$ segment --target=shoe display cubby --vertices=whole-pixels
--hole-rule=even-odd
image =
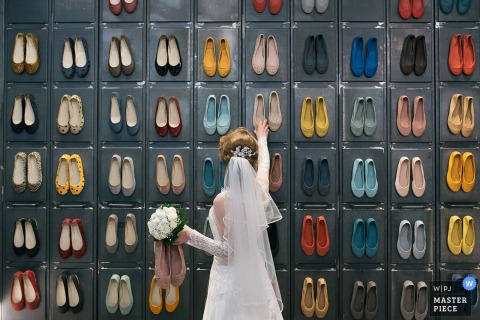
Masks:
[[[385,21],[385,7],[386,3],[381,0],[368,0],[360,2],[353,0],[342,0],[340,4],[341,16],[341,20],[347,22],[364,22],[381,21]]]
[[[409,24],[413,25],[423,23],[431,23],[433,19],[434,15],[434,8],[436,8],[436,4],[432,1],[422,1],[423,7],[423,11],[420,17],[418,17],[418,14],[410,14],[407,19],[403,18],[400,14],[398,5],[402,1],[396,1],[392,2],[388,10],[390,22],[395,23]]]
[[[332,1],[321,1],[323,5],[319,7],[320,11],[314,7],[313,3],[307,7],[307,11],[311,10],[312,11],[307,13],[304,9],[301,2],[297,1],[298,2],[294,2],[292,10],[293,10],[293,18],[295,22],[306,21],[304,22],[331,21],[335,21],[337,13],[337,5]]]
[[[290,6],[283,4],[282,6],[282,1],[274,0],[272,1],[267,1],[263,11],[260,12],[256,10],[261,8],[260,7],[256,9],[252,4],[247,1],[243,1],[244,7],[243,11],[244,17],[246,22],[257,22],[261,21],[266,22],[283,22],[289,20],[290,12]]]
[[[98,10],[95,0],[85,0],[81,2],[77,2],[69,4],[61,0],[53,0],[52,7],[53,5],[54,19],[55,22],[95,22],[97,18]]]
[[[6,19],[7,23],[11,24],[16,23],[47,23],[49,19],[49,15],[48,6],[37,3],[35,0],[23,0],[13,3],[7,3],[5,7]]]
[[[170,1],[164,1],[148,0],[148,6],[147,15],[151,22],[188,21],[190,21],[192,13],[191,13],[193,6],[191,2],[187,0],[179,0],[174,2]]]
[[[446,6],[444,8],[440,2],[437,9],[438,11],[438,21],[447,22],[468,22],[477,22],[480,18],[480,6],[478,2],[474,1],[470,1],[466,2],[466,3],[470,3],[469,7],[465,6],[465,3],[460,1],[445,1]],[[451,9],[448,11],[444,9]],[[450,4],[452,6],[447,6]]]

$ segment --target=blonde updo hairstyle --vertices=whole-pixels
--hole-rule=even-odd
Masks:
[[[251,149],[254,154],[250,156],[245,157],[250,163],[255,170],[257,169],[258,157],[258,143],[254,136],[244,127],[240,127],[235,130],[230,132],[226,135],[220,138],[219,145],[219,155],[220,159],[224,164],[228,164],[233,155],[232,151],[234,151],[239,145],[241,148],[246,147]]]

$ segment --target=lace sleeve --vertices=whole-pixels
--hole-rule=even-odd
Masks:
[[[190,239],[187,243],[192,246],[199,249],[203,250],[209,253],[222,259],[228,259],[228,256],[231,249],[229,244],[225,241],[218,241],[205,236],[197,231],[193,230],[189,235]]]
[[[269,194],[269,177],[270,163],[270,159],[266,137],[258,140],[259,149],[258,162],[258,166],[256,179],[260,184],[265,194]]]

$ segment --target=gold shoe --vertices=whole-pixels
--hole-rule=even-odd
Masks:
[[[69,177],[69,169],[70,155],[66,154],[65,154],[60,157],[57,170],[56,179],[56,188],[57,192],[61,195],[63,195],[67,194],[70,186]]]
[[[306,138],[310,138],[313,136],[314,130],[314,116],[313,111],[312,100],[310,97],[306,97],[303,101],[302,105],[301,114],[300,125],[302,133]]]
[[[215,75],[216,71],[216,61],[215,44],[214,40],[212,37],[208,37],[205,43],[204,51],[203,64],[203,68],[208,77],[212,77]]]
[[[476,170],[475,163],[475,159],[473,154],[469,152],[465,152],[462,156],[463,171],[461,187],[464,192],[470,192],[473,188],[475,184],[475,176]]]
[[[447,180],[447,184],[451,191],[455,192],[459,191],[462,185],[462,173],[463,169],[462,160],[462,156],[459,152],[455,151],[450,154],[448,165],[448,169],[446,178]]]
[[[74,154],[70,156],[69,167],[69,186],[70,192],[74,195],[79,195],[82,191],[84,187],[85,183],[84,173],[83,166],[81,158],[78,154]]]
[[[15,73],[19,74],[23,73],[23,72],[25,68],[25,47],[26,43],[25,36],[23,33],[17,33],[15,40],[14,48],[12,56],[12,63],[11,61],[12,68]]]
[[[447,238],[447,242],[449,250],[455,255],[459,255],[461,251],[463,246],[462,240],[463,238],[462,229],[462,223],[461,219],[457,216],[451,216],[449,222],[449,226]]]
[[[301,302],[301,308],[304,315],[309,318],[313,316],[315,310],[315,306],[314,291],[313,282],[312,278],[308,277],[307,276],[304,280],[302,291]]]
[[[36,35],[32,33],[27,33],[26,38],[25,62],[25,69],[28,73],[32,75],[36,73],[39,68],[40,64],[40,60],[38,46],[38,39]]]
[[[218,64],[218,72],[221,77],[226,77],[229,73],[231,69],[231,62],[230,55],[229,44],[226,38],[221,38],[220,41]]]
[[[316,317],[320,318],[324,318],[326,315],[328,311],[329,305],[328,297],[327,284],[325,279],[320,277],[317,281],[317,294],[315,304],[315,313]]]
[[[165,308],[167,312],[173,312],[177,309],[179,302],[180,296],[178,287],[174,287],[170,284],[168,288],[166,289],[165,300]]]
[[[327,110],[325,101],[323,97],[320,96],[316,98],[316,109],[315,126],[315,130],[316,134],[320,137],[325,137],[328,132],[329,126],[329,122]]]
[[[159,287],[157,279],[155,273],[151,281],[149,297],[149,305],[150,309],[153,314],[159,314],[162,310],[163,305],[162,300],[162,289]]]
[[[473,252],[475,244],[475,240],[474,221],[472,217],[470,216],[466,216],[464,217],[463,218],[463,230],[462,247],[462,251],[465,255],[469,255]]]

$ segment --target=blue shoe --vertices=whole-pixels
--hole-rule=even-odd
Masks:
[[[454,274],[452,277],[452,284],[451,293],[452,297],[455,296],[460,296],[465,295],[466,292],[463,286],[463,276],[459,274]],[[465,304],[459,303],[460,304],[456,304],[458,312],[463,312],[465,309]]]
[[[212,158],[208,157],[207,157],[204,162],[203,171],[202,184],[202,188],[205,194],[210,197],[213,197],[215,193],[215,182],[214,173],[213,162]]]
[[[138,111],[135,105],[133,97],[129,94],[126,99],[126,107],[125,112],[126,116],[127,132],[132,136],[136,135],[138,133],[140,126],[140,118],[138,114]]]
[[[440,0],[440,8],[443,13],[448,14],[453,10],[454,4],[454,0]]]
[[[375,219],[371,218],[367,218],[366,229],[366,248],[365,252],[368,257],[372,257],[376,254],[378,247],[378,230],[377,225]]]
[[[470,291],[470,295],[467,294],[467,299],[466,312],[470,314],[472,313],[477,309],[478,305],[479,288],[478,284],[479,284],[477,276],[474,274],[468,274],[467,277],[471,277],[475,279],[477,284],[476,288],[474,290]]]
[[[216,118],[216,98],[214,95],[210,95],[207,99],[205,112],[203,121],[203,125],[207,134],[212,136],[215,132],[217,127]]]
[[[363,257],[365,253],[365,225],[363,220],[361,219],[356,219],[354,223],[354,225],[352,235],[352,250],[355,256],[359,258]]]
[[[123,123],[121,114],[120,104],[117,93],[112,93],[111,97],[110,110],[110,115],[109,120],[110,126],[113,132],[117,133],[121,131],[122,129]]]
[[[458,0],[457,3],[457,9],[460,14],[465,14],[469,11],[471,4],[471,0]],[[453,3],[452,6],[453,8]]]
[[[373,160],[371,159],[366,159],[365,164],[365,175],[366,179],[365,186],[365,190],[367,197],[372,198],[375,196],[378,190],[378,184],[376,172],[376,168]]]
[[[302,188],[305,194],[311,196],[309,195],[313,195],[314,191],[314,165],[313,161],[310,157],[306,157],[304,160],[302,174]]]
[[[357,158],[354,162],[353,166],[352,175],[351,185],[352,193],[358,198],[364,197],[363,196],[365,192],[365,168],[363,160]]]
[[[319,191],[320,195],[324,196],[328,194],[330,190],[331,183],[330,182],[330,173],[328,160],[324,157],[320,157],[322,158],[319,161],[319,172],[318,183]]]
[[[376,37],[372,37],[368,39],[366,46],[365,72],[365,77],[370,78],[374,76],[377,70],[378,62],[378,46]]]
[[[351,55],[350,67],[353,74],[358,77],[362,76],[364,72],[364,51],[363,38],[359,36],[358,36],[354,38],[352,46]]]
[[[223,135],[227,133],[230,128],[231,121],[230,110],[230,104],[229,99],[227,95],[222,95],[220,98],[217,121],[217,131],[219,135]]]
[[[219,184],[221,189],[225,188],[224,187],[224,183],[225,177],[224,179],[225,169],[226,167],[224,163],[220,161],[219,166]]]

